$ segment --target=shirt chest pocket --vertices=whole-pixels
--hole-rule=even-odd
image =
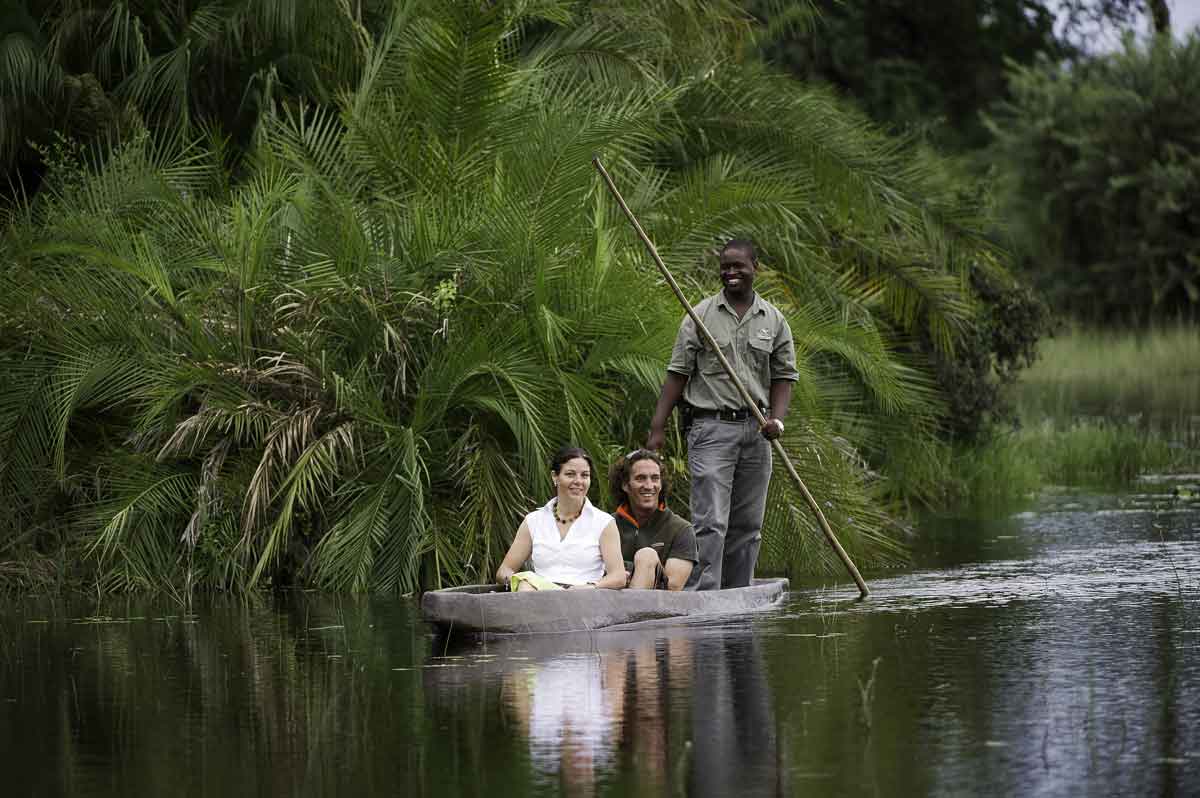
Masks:
[[[756,334],[751,336],[748,342],[747,350],[751,361],[756,368],[766,368],[773,350],[773,340],[761,337]]]
[[[719,359],[710,346],[706,344],[698,357],[700,373],[707,375],[722,374],[726,372]],[[735,362],[734,351],[730,340],[717,337],[716,339],[725,358],[732,366]]]

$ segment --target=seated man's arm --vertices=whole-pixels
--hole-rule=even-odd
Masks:
[[[681,591],[685,585],[694,566],[693,561],[672,557],[667,559],[663,569],[667,580],[668,590],[673,591]]]
[[[686,524],[675,537],[664,565],[664,571],[668,584],[668,589],[674,591],[682,590],[686,584],[693,568],[699,557],[698,546],[695,534],[694,527],[690,524]]]

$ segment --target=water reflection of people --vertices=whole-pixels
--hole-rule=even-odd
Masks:
[[[502,684],[502,695],[515,717],[517,724],[529,741],[531,763],[543,778],[557,777],[565,795],[594,796],[598,772],[611,768],[614,730],[619,727],[623,710],[624,658],[582,653],[544,662],[529,669],[506,674]]]
[[[615,633],[598,636],[608,650],[564,654],[503,675],[501,695],[522,734],[528,739],[531,763],[539,777],[556,781],[565,795],[593,796],[602,780],[616,793],[635,795],[761,795],[786,793],[769,687],[758,638],[741,630],[706,629],[699,635],[693,629],[664,637]]]
[[[529,742],[531,763],[542,778],[557,778],[564,794],[586,796],[595,794],[597,782],[605,772],[629,772],[637,793],[654,795],[681,793],[686,780],[671,750],[683,748],[686,731],[686,707],[672,713],[671,699],[690,695],[692,667],[691,642],[685,638],[658,639],[642,637],[637,648],[569,655],[540,663],[529,669],[504,674],[502,696]],[[672,737],[671,717],[678,719]]]
[[[681,753],[672,753],[684,750],[686,725],[681,722],[672,724],[672,719],[684,720],[684,712],[672,712],[672,698],[690,695],[692,683],[692,645],[689,639],[681,637],[661,640],[658,645],[645,645],[626,653],[625,721],[621,741],[621,750],[628,758],[639,793],[653,795],[670,795],[683,793],[686,787]]]

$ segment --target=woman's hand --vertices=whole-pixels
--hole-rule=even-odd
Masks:
[[[496,578],[496,583],[501,586],[505,586],[509,584],[510,579],[515,572],[510,568],[502,564],[498,569],[495,576]]]

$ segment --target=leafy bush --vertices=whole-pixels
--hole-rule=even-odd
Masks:
[[[998,426],[1007,426],[1016,419],[1010,390],[1021,371],[1034,363],[1038,343],[1050,330],[1050,313],[1044,302],[1028,287],[1010,280],[997,279],[994,272],[975,270],[971,276],[972,285],[981,300],[980,310],[974,325],[963,333],[954,352],[949,354],[934,352],[932,358],[939,384],[946,398],[945,426],[951,440],[963,442],[983,441],[993,434]]]

